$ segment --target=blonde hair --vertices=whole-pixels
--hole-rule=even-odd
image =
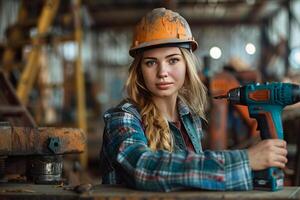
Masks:
[[[127,92],[129,99],[135,103],[139,107],[142,118],[142,121],[145,131],[146,136],[148,140],[148,145],[152,150],[156,150],[163,149],[172,152],[173,150],[173,145],[171,133],[167,122],[154,104],[151,99],[152,95],[150,91],[146,87],[143,78],[141,68],[142,53],[139,53],[134,59],[130,67],[129,72],[129,76],[127,80],[126,85]],[[207,102],[206,89],[204,85],[199,78],[196,67],[198,63],[196,58],[194,54],[186,49],[180,48],[181,51],[186,63],[187,68],[185,81],[183,87],[179,91],[179,97],[191,110],[194,113],[205,119],[205,109]]]

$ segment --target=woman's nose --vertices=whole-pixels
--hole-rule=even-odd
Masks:
[[[164,78],[168,77],[168,73],[167,66],[163,65],[165,64],[160,64],[158,72],[158,77],[160,78]]]
[[[168,74],[166,73],[161,73],[157,76],[160,78],[164,78],[168,77]]]

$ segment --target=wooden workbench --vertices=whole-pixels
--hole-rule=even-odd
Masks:
[[[149,199],[162,200],[164,199],[173,200],[185,199],[183,200],[196,199],[300,199],[300,187],[286,187],[282,190],[276,192],[260,191],[228,192],[206,191],[192,190],[186,191],[163,193],[165,192],[146,192],[129,189],[117,186],[109,186],[99,185],[93,186],[92,190],[81,194],[68,190],[56,185],[44,185],[22,184],[0,184],[0,199],[27,199],[34,200],[39,199],[45,200],[50,199],[54,199],[58,200],[62,199],[66,200],[75,199],[93,199],[118,200],[135,199],[135,200],[142,199],[144,200]]]

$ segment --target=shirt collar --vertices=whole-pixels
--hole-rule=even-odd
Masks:
[[[190,113],[190,110],[187,104],[180,98],[178,98],[177,101],[177,108],[180,116],[186,115]]]

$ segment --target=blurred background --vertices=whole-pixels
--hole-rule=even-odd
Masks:
[[[199,60],[198,74],[208,88],[210,97],[223,93],[231,88],[248,83],[274,81],[300,83],[300,0],[129,0],[125,1],[117,0],[0,0],[0,69],[5,78],[4,82],[8,82],[12,98],[0,85],[0,122],[9,122],[11,126],[56,127],[80,128],[87,136],[87,146],[84,153],[77,158],[69,158],[70,164],[65,164],[66,171],[83,172],[87,181],[100,182],[99,156],[103,129],[102,115],[109,108],[117,104],[125,95],[123,89],[130,63],[132,59],[127,52],[131,44],[133,27],[145,13],[157,7],[165,7],[178,12],[188,21],[199,47],[195,53]],[[204,141],[204,147],[212,149],[244,148],[256,142],[259,135],[253,122],[245,110],[232,107],[226,103],[210,99],[210,105],[207,111],[209,123],[204,128],[207,136]],[[300,185],[300,160],[298,151],[300,144],[300,105],[295,105],[284,110],[283,119],[285,138],[288,142],[289,162],[286,170],[286,185]],[[24,120],[12,121],[19,116],[11,105],[24,105],[27,118],[31,118],[29,123]],[[1,156],[8,157],[3,152]],[[8,174],[7,169],[3,174]],[[12,174],[18,174],[15,170]]]

